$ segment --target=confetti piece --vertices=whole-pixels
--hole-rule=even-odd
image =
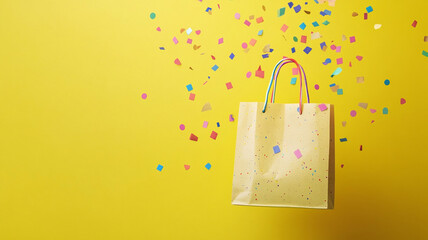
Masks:
[[[359,15],[357,12],[353,12],[352,15],[352,17],[355,17]]]
[[[364,13],[364,20],[367,20],[368,18],[368,13]]]
[[[320,44],[321,50],[325,51],[327,48],[326,44],[327,43],[323,42]]]
[[[372,6],[368,6],[366,9],[368,13],[372,12],[373,10]]]
[[[415,19],[412,24],[413,27],[415,28],[417,24],[417,21]]]
[[[228,90],[234,87],[232,86],[231,82],[227,82],[229,83],[226,83],[226,86]]]
[[[203,124],[203,128],[207,128],[208,126],[208,121],[204,121]]]
[[[337,95],[343,95],[343,89],[337,89]]]
[[[297,78],[293,77],[291,80],[290,84],[295,85],[297,80]]]
[[[297,68],[292,68],[292,75],[298,75],[299,71],[299,69]]]
[[[191,132],[190,139],[192,141],[198,141],[198,137],[192,133]]]
[[[262,71],[260,64],[259,67],[256,71],[255,74],[255,76],[260,78],[264,78],[264,71]]]
[[[165,50],[165,48],[163,47],[159,47],[160,50]]]
[[[202,45],[196,46],[198,45],[194,45],[193,48],[195,50],[199,49],[201,46]]]
[[[341,73],[342,71],[343,70],[339,67],[332,73],[331,77],[333,77]]]
[[[336,50],[336,46],[334,44],[330,46],[331,50]]]
[[[284,7],[279,9],[278,10],[278,17],[283,16],[285,13],[285,8]]]
[[[174,61],[175,64],[179,66],[181,65],[181,63],[179,59],[177,57]]]
[[[159,171],[163,171],[161,170],[165,167],[160,164],[159,163],[156,169]]]
[[[370,109],[371,114],[372,113],[376,113],[376,109]]]
[[[222,44],[224,42],[223,38],[219,38],[221,39],[218,39],[218,44]]]
[[[406,102],[407,101],[403,98],[400,99],[400,104],[405,104]]]
[[[210,163],[207,163],[205,166],[206,169],[208,170],[212,169],[210,168],[212,167]]]
[[[214,61],[216,58],[212,55],[211,56],[211,57]]]
[[[211,139],[212,137],[212,139],[216,140],[218,133],[214,131],[213,130],[210,136]]]
[[[193,89],[192,85],[191,84],[187,84],[189,85],[186,85],[186,87],[188,91],[192,91]]]
[[[358,103],[358,107],[359,106],[364,109],[367,109],[368,105],[368,103]]]
[[[183,131],[184,129],[185,131],[185,125],[184,124],[180,124],[179,129]]]
[[[254,15],[250,15],[249,18],[251,20],[255,19],[254,18]]]
[[[384,82],[384,83],[386,86],[390,85],[390,80],[386,79]]]
[[[293,8],[295,12],[296,13],[300,12],[301,8],[301,7],[302,6],[298,5]]]
[[[258,32],[258,36],[262,36],[263,34],[263,30],[259,30]]]
[[[280,149],[278,145],[275,145],[273,148],[274,154],[276,154],[280,152]]]
[[[302,155],[299,149],[298,149],[294,151],[295,156],[299,159],[303,156]]]
[[[361,152],[363,148],[361,144],[360,146],[360,150]]]
[[[342,121],[342,126],[345,127],[346,125],[346,121]]]
[[[258,23],[260,23],[264,22],[264,21],[263,17],[260,17],[256,19],[257,24]]]
[[[341,52],[341,46],[337,46],[336,48],[336,52]]]
[[[315,90],[319,90],[319,85],[317,84],[314,85]]]
[[[253,39],[252,38],[249,42],[250,45],[253,46],[256,44],[257,40]]]
[[[340,142],[347,142],[347,138],[340,138]]]
[[[309,54],[311,52],[312,48],[308,47],[306,47],[303,51],[307,54]]]
[[[301,43],[306,43],[307,41],[307,36],[302,35],[301,38]]]
[[[193,44],[192,43],[193,40],[189,38],[188,40],[187,38],[187,43],[189,44]]]
[[[218,121],[217,123],[217,127],[220,127],[220,123]]]
[[[422,52],[422,55],[428,57],[428,51],[427,53],[424,49]]]
[[[267,44],[267,46],[266,44],[262,50],[262,52],[266,53],[269,52],[270,52],[270,44]]]
[[[344,164],[341,164],[341,168],[345,167],[344,166]]]
[[[336,59],[336,61],[338,65],[343,64],[343,58],[340,58]]]
[[[174,37],[173,40],[174,44],[178,44],[178,41],[176,37]]]
[[[330,23],[330,22],[326,20],[326,22],[325,20],[322,24],[326,26]]]
[[[195,97],[195,94],[194,93],[190,93],[189,98],[189,100],[194,101]]]
[[[212,68],[213,71],[217,71],[219,67],[216,65],[215,64]]]
[[[356,40],[355,41],[355,36],[352,36],[348,39],[350,39],[350,43],[354,43]]]
[[[190,169],[190,165],[184,165],[185,170],[189,170]]]
[[[315,33],[311,33],[311,39],[313,40],[321,38],[321,34],[318,32],[313,32]]]
[[[355,117],[357,114],[358,113],[354,110],[353,109],[350,113],[351,117]]]
[[[201,31],[202,30],[197,30],[194,32],[198,35],[200,35]]]
[[[234,122],[234,119],[232,114],[229,115],[229,120],[230,122]]]
[[[240,18],[240,14],[239,13],[235,13],[235,16],[234,14],[235,19],[239,20]]]
[[[374,24],[374,29],[376,30],[380,29],[382,25],[380,24]]]
[[[186,31],[187,35],[190,35],[193,30],[190,28],[189,27]]]
[[[233,60],[235,56],[232,52],[229,57],[232,61]]]
[[[284,33],[288,28],[289,27],[285,24],[283,24],[283,27],[282,25],[281,29]]]
[[[295,35],[293,38],[294,43],[295,42],[299,41],[298,40],[298,39]]]
[[[252,74],[251,72],[247,72],[246,75],[247,78],[250,78]]]
[[[150,14],[150,19],[152,19],[152,20],[156,18],[156,14],[153,12],[151,13]]]
[[[263,4],[262,7],[263,11],[266,11],[266,8]]]
[[[155,29],[160,32],[162,30],[160,29],[162,28],[158,27]]]
[[[382,111],[383,114],[388,114],[388,108],[386,107],[384,107]]]
[[[428,36],[424,36],[424,42],[428,42]]]
[[[291,48],[291,52],[294,53],[295,52],[295,48],[293,48],[295,47]]]
[[[344,35],[342,35],[342,41],[346,41],[347,39],[348,38]]]
[[[245,49],[247,49],[248,46],[247,43],[243,42],[242,44],[242,48]]]
[[[264,58],[268,58],[269,56],[269,54],[263,54],[262,56],[263,60]]]
[[[319,25],[317,21],[316,21],[311,24],[315,27],[318,27]]]
[[[144,92],[141,96],[143,100],[144,98],[144,101],[147,97],[147,94],[145,93]]]
[[[311,15],[311,12],[306,10],[304,10],[305,13],[309,15],[310,13]]]
[[[209,103],[205,103],[205,105],[203,107],[201,111],[203,112],[206,111],[212,110],[211,104],[208,102]]]
[[[327,110],[327,106],[324,104],[319,104],[318,106],[321,111],[323,111]]]
[[[248,26],[252,25],[250,24],[252,23],[247,20],[245,20],[244,24]]]
[[[361,56],[356,56],[356,58],[359,62],[360,61],[364,58]]]
[[[303,31],[306,27],[306,24],[304,23],[300,24],[299,26]]]

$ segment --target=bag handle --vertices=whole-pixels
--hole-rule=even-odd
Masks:
[[[270,82],[267,90],[264,105],[262,112],[265,113],[266,110],[269,93],[274,79],[275,79],[274,87],[272,92],[271,99],[271,103],[274,103],[276,90],[277,78],[279,74],[279,72],[282,66],[289,63],[293,63],[296,64],[299,73],[300,81],[300,87],[299,108],[299,112],[301,116],[303,110],[302,97],[302,75],[301,73],[303,72],[305,83],[306,90],[307,102],[310,103],[310,101],[307,83],[306,75],[303,68],[300,64],[297,63],[297,61],[291,58],[284,57],[284,58],[279,61],[275,66],[271,76]]]

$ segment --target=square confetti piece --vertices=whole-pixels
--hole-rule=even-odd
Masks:
[[[373,10],[372,6],[368,6],[366,9],[368,13],[372,12]]]
[[[292,68],[292,75],[297,75],[299,73],[299,69],[297,68]]]
[[[273,147],[274,154],[276,154],[280,152],[280,149],[278,145],[277,145]]]
[[[208,126],[208,121],[204,121],[203,126],[203,128],[207,128]]]
[[[303,51],[307,54],[309,54],[311,52],[312,48],[308,47],[306,47]]]
[[[252,25],[250,24],[252,23],[247,20],[245,20],[244,24],[248,26]]]
[[[190,39],[187,39],[187,43],[190,44],[192,44],[192,39],[188,38]]]
[[[193,89],[192,85],[190,84],[189,83],[186,87],[188,91],[192,91]]]
[[[185,170],[189,170],[190,169],[190,165],[184,165]]]
[[[178,44],[178,41],[176,37],[174,37],[173,40],[174,44]]]
[[[215,64],[212,68],[212,70],[216,71],[219,67],[216,65]]]
[[[343,95],[343,89],[337,89],[337,95]]]
[[[285,8],[284,7],[279,9],[278,10],[278,17],[283,16],[285,13]]]
[[[341,64],[343,64],[343,58],[340,58],[336,59],[338,65]]]
[[[340,142],[347,142],[347,138],[340,138]]]
[[[299,149],[298,149],[294,151],[295,156],[299,159],[303,156],[302,155]]]
[[[259,30],[258,32],[258,36],[262,36],[263,34],[263,30]]]
[[[260,17],[256,19],[257,24],[258,23],[262,23],[264,21],[263,17]]]
[[[210,136],[211,139],[212,137],[212,139],[216,140],[218,133],[214,131],[213,130]]]
[[[356,40],[355,41],[355,36],[352,36],[348,39],[350,39],[350,43],[354,43]]]
[[[293,77],[291,80],[290,84],[295,85],[297,80],[297,78]]]
[[[299,26],[303,31],[306,27],[306,24],[304,23],[300,24]]]
[[[302,35],[301,38],[301,43],[306,43],[307,41],[307,36]]]
[[[212,169],[210,168],[212,167],[210,163],[207,163],[205,166],[206,169],[208,170]]]
[[[327,48],[327,46],[325,42],[323,42],[320,44],[321,50],[325,51]]]
[[[323,111],[327,110],[327,106],[324,104],[319,104],[318,106],[321,111]]]
[[[161,170],[165,167],[163,165],[159,164],[158,165],[156,169],[159,171],[163,171]]]
[[[189,97],[189,101],[190,100],[194,101],[195,97],[195,94],[194,93],[190,93]]]
[[[384,107],[382,111],[383,114],[388,114],[388,108]]]
[[[301,8],[301,7],[302,6],[298,5],[293,8],[295,12],[296,13],[300,12]]]
[[[194,141],[198,141],[198,137],[196,135],[192,134],[190,136],[190,140]]]
[[[232,52],[229,57],[232,61],[233,60],[235,56]]]
[[[295,47],[293,47],[292,49],[291,47],[291,52],[294,53],[295,53],[296,49],[295,51]]]
[[[257,40],[253,39],[252,38],[249,42],[250,45],[253,46],[256,44]]]
[[[187,35],[190,35],[193,30],[190,28],[189,27],[186,31]]]
[[[326,26],[330,23],[330,22],[326,20],[326,22],[325,20],[322,24]]]
[[[218,39],[218,44],[222,44],[224,42],[223,38],[219,38],[221,39]]]
[[[177,57],[174,61],[175,64],[179,66],[181,65],[181,63],[179,59]]]
[[[318,22],[314,21],[316,22],[314,22],[311,24],[315,27],[318,27],[319,26]]]
[[[226,86],[228,90],[232,88],[233,88],[232,84],[233,83],[230,82],[226,83]]]
[[[283,24],[283,27],[282,25],[281,29],[284,33],[288,28],[289,27],[285,24]]]

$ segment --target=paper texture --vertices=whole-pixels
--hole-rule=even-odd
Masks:
[[[282,104],[274,103],[268,104],[266,112],[262,113],[264,103],[248,102],[241,102],[239,112],[232,194],[232,204],[241,205],[288,207],[321,208],[322,209],[333,208],[334,190],[334,130],[333,105],[327,104],[303,104],[303,115],[299,114],[298,108],[299,104]]]

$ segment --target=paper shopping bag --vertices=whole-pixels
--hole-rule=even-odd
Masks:
[[[299,70],[299,75],[304,74],[303,68],[293,59],[284,58],[275,66],[268,89],[265,102],[241,102],[239,110],[233,181],[232,204],[241,205],[286,207],[318,208],[323,209],[333,208],[334,196],[334,113],[333,105],[312,103],[302,104],[302,79],[300,79],[300,104],[286,104],[274,103],[276,78],[282,65],[289,63],[295,63]],[[275,83],[270,104],[267,104],[269,92],[274,79]],[[307,90],[307,98],[309,103],[309,95]]]

